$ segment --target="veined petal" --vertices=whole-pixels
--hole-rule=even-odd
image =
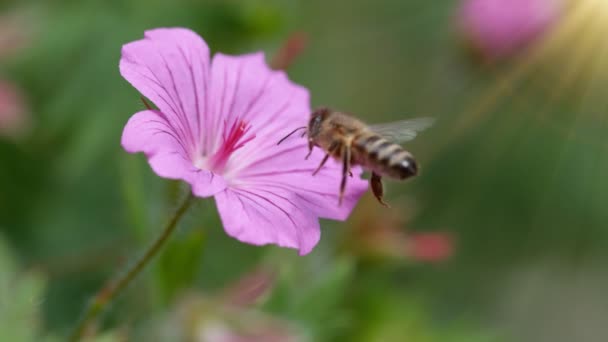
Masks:
[[[187,175],[186,181],[190,183],[192,187],[192,191],[195,196],[202,197],[206,197],[213,196],[223,191],[227,188],[227,184],[225,180],[222,176],[206,170],[195,169]]]
[[[155,103],[166,118],[178,137],[187,147],[189,157],[198,152],[201,141],[201,129],[206,119],[208,98],[209,50],[205,42],[195,33],[187,29],[173,28],[146,31],[144,39],[123,45],[120,66],[121,75],[145,96]]]
[[[186,147],[176,134],[169,122],[167,120],[165,115],[158,111],[146,110],[138,112],[131,117],[127,123],[123,131],[121,142],[126,151],[130,153],[143,152],[147,155],[150,156],[160,152],[180,154],[184,159],[187,155],[187,151]]]
[[[300,255],[308,254],[320,239],[320,229],[318,220],[304,208],[291,200],[288,191],[270,191],[260,188],[229,189],[215,195],[217,207],[223,224],[227,234],[241,241],[255,245],[274,244],[284,247],[294,248],[299,250]]]
[[[137,113],[132,116],[125,127],[122,137],[122,145],[126,151],[131,153],[142,152],[146,154],[149,164],[156,174],[162,177],[172,179],[181,179],[191,184],[193,193],[200,197],[207,197],[225,189],[226,185],[225,180],[220,176],[206,170],[197,169],[187,157],[185,147],[171,127],[163,114],[157,111],[146,110]]]
[[[227,185],[225,179],[221,176],[207,170],[198,169],[193,166],[178,153],[158,153],[149,157],[149,164],[156,174],[162,177],[172,179],[180,179],[190,184],[192,192],[196,197],[210,197],[226,189]]]
[[[256,136],[256,143],[246,145],[235,154],[233,160],[241,160],[243,156],[248,156],[262,143],[266,143],[266,137],[289,124],[293,120],[300,118],[307,118],[310,113],[308,90],[289,81],[284,72],[271,70],[265,62],[263,53],[258,53],[241,56],[229,56],[218,53],[214,57],[212,63],[212,77],[213,119],[209,121],[209,130],[222,131],[225,126],[230,127],[234,122],[243,121],[250,125]],[[215,150],[221,143],[221,137],[217,136],[210,144]]]
[[[308,160],[303,160],[308,148],[303,145],[298,144],[290,148],[286,148],[280,153],[276,153],[270,158],[260,159],[244,173],[240,175],[239,180],[244,183],[254,186],[280,188],[292,192],[300,204],[306,207],[317,216],[324,218],[338,220],[345,220],[368,187],[368,182],[360,177],[362,170],[358,167],[352,167],[353,176],[348,178],[342,205],[338,206],[338,199],[340,182],[342,175],[342,166],[334,160],[329,160],[321,170],[314,176],[312,174],[321,161],[324,153],[317,149]]]

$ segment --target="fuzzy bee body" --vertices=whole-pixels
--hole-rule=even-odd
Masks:
[[[401,146],[382,137],[374,132],[368,131],[355,137],[352,144],[353,156],[351,160],[351,164],[358,165],[381,176],[401,180],[411,177],[417,173],[417,165],[412,155]]]
[[[341,203],[347,179],[352,165],[359,165],[364,169],[371,172],[370,182],[373,193],[381,204],[388,206],[382,199],[383,195],[382,177],[402,180],[414,176],[418,173],[418,166],[412,154],[405,150],[398,142],[412,140],[418,132],[430,126],[434,120],[427,118],[421,118],[380,125],[368,125],[357,119],[347,114],[326,108],[321,108],[314,111],[311,115],[308,126],[296,129],[306,128],[309,146],[309,157],[315,146],[324,150],[327,154],[313,173],[314,176],[324,165],[330,156],[343,164],[343,172],[339,195],[339,203]],[[295,132],[294,131],[280,141],[279,143]]]

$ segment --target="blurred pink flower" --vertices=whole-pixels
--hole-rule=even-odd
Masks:
[[[121,74],[146,97],[156,104],[159,110],[144,110],[133,115],[125,127],[122,138],[122,145],[129,153],[144,152],[154,172],[164,178],[184,180],[191,185],[193,194],[199,197],[214,196],[226,233],[240,241],[257,245],[272,243],[283,247],[298,248],[301,255],[308,254],[320,239],[319,217],[340,220],[345,220],[366,188],[366,183],[358,177],[353,178],[342,206],[336,206],[339,171],[337,163],[333,163],[314,177],[311,175],[323,156],[320,151],[313,154],[309,160],[304,160],[307,150],[305,139],[290,139],[277,147],[277,142],[296,126],[305,126],[310,114],[309,95],[306,89],[289,81],[283,71],[271,71],[266,64],[262,53],[239,56],[230,56],[219,53],[210,59],[209,49],[203,39],[190,30],[177,28],[147,30],[143,39],[123,46],[120,67]]]
[[[483,57],[492,60],[510,57],[525,48],[546,31],[557,18],[561,10],[562,0],[465,0],[461,3],[458,19],[458,23],[462,32],[477,52],[481,53]]]
[[[256,304],[262,304],[268,298],[262,295],[270,292],[275,283],[276,270],[268,266],[262,266],[244,275],[218,293],[211,295],[194,292],[185,293],[176,302],[173,308],[159,326],[148,332],[155,337],[162,336],[159,340],[176,341],[228,342],[288,342],[309,341],[305,337],[304,332],[295,322],[284,319],[278,316],[266,313],[256,308]]]
[[[223,299],[227,304],[234,306],[246,306],[251,305],[257,301],[266,294],[271,291],[275,284],[276,276],[276,272],[266,267],[261,267],[243,276],[236,282],[224,290]]]
[[[450,258],[454,251],[454,244],[453,239],[449,234],[437,232],[435,233],[413,233],[408,236],[407,254],[419,261],[432,262],[442,261]]]
[[[395,201],[391,206],[401,209],[384,212],[368,208],[368,204],[376,208],[377,204],[374,198],[368,196],[363,199],[352,225],[345,240],[345,247],[359,257],[374,260],[409,260],[417,262],[441,262],[447,260],[454,254],[455,246],[453,236],[448,233],[439,231],[426,233],[411,231],[410,221],[415,215],[415,208],[406,201]]]
[[[206,322],[206,324],[198,327],[199,329],[196,341],[205,342],[292,342],[305,341],[297,333],[290,330],[278,322],[272,322],[269,318],[261,317],[239,317],[246,320],[247,324],[239,329],[236,329],[223,322]],[[263,321],[265,318],[267,322]]]
[[[291,342],[308,341],[301,327],[294,322],[283,319],[277,316],[268,314],[251,307],[233,306],[223,302],[216,297],[203,296],[199,293],[189,293],[178,300],[174,308],[162,322],[149,331],[150,335],[156,337],[162,336],[159,340],[174,341],[229,342]]]
[[[0,136],[7,137],[11,139],[17,139],[23,136],[28,130],[30,123],[29,113],[24,99],[20,90],[11,83],[4,81],[0,79]]]

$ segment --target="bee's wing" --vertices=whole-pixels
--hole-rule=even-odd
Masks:
[[[426,117],[420,117],[422,118],[417,118],[392,122],[372,125],[368,126],[371,130],[379,135],[396,143],[406,142],[414,139],[418,135],[416,134],[432,126],[435,120],[434,118]]]

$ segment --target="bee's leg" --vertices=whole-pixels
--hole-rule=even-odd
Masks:
[[[343,168],[342,177],[340,186],[339,197],[339,206],[341,205],[346,185],[346,181],[350,172],[351,162],[351,149],[350,144],[345,144],[342,148],[342,152]]]
[[[370,184],[374,195],[381,204],[388,208],[391,207],[385,202],[384,202],[382,198],[384,193],[381,178],[382,177],[374,172],[373,171],[370,180]]]
[[[352,177],[353,177],[353,175],[352,171],[349,171],[349,176]]]
[[[327,153],[322,160],[318,167],[313,171],[312,176],[315,176],[317,174],[327,161],[331,154]]]
[[[313,144],[312,140],[309,140],[308,147],[309,147],[309,151],[305,158],[306,161],[310,156],[312,153],[314,145]]]
[[[330,146],[327,152],[327,153],[322,160],[320,164],[317,168],[312,174],[313,176],[317,174],[327,161],[331,154],[338,148],[339,144],[338,142],[333,142]]]

